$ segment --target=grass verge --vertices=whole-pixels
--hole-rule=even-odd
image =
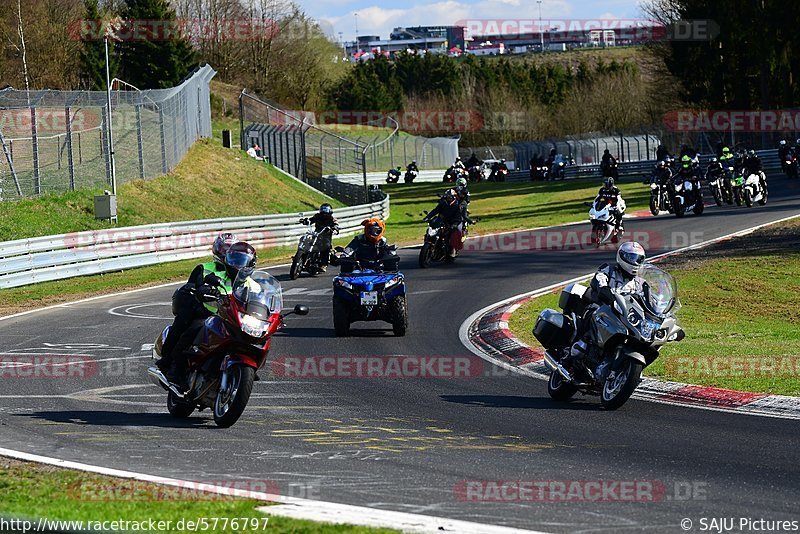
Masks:
[[[0,458],[0,490],[4,496],[0,505],[0,517],[35,518],[43,517],[53,520],[94,522],[113,521],[170,521],[170,527],[161,531],[181,533],[198,531],[186,527],[186,522],[205,518],[209,523],[218,517],[216,532],[229,533],[267,530],[282,534],[296,533],[331,534],[343,532],[361,534],[387,534],[398,531],[343,525],[338,525],[270,516],[257,512],[256,507],[268,504],[257,500],[228,497],[194,491],[190,488],[177,488],[57,468],[35,463],[22,462],[7,458]],[[233,528],[233,519],[238,521],[238,528]]]
[[[677,280],[682,307],[678,315],[688,335],[683,341],[667,345],[658,360],[644,371],[647,376],[701,385],[744,391],[800,396],[800,311],[797,306],[797,296],[800,292],[800,220],[765,228],[753,234],[663,260],[659,266],[672,273]],[[521,341],[533,346],[539,345],[530,331],[538,314],[544,308],[557,308],[557,294],[549,294],[525,303],[511,316],[510,328]]]
[[[596,180],[573,180],[543,183],[519,182],[470,184],[471,200],[470,210],[473,217],[480,219],[480,223],[472,228],[473,234],[487,233],[556,225],[586,219],[587,209],[582,202],[594,199],[601,184]],[[391,195],[390,217],[387,227],[387,235],[390,240],[398,242],[420,242],[426,226],[421,222],[423,210],[431,210],[445,187],[443,183],[420,183],[409,186],[404,184],[392,184],[381,187]],[[640,183],[622,181],[620,185],[629,212],[646,210],[649,202],[649,190]]]
[[[172,173],[152,180],[136,180],[121,185],[118,189],[118,226],[149,224],[163,222],[275,213],[286,213],[317,208],[326,198],[278,172],[271,166],[248,157],[239,150],[223,149],[219,143],[208,140],[200,140],[192,147],[184,159]],[[42,198],[0,203],[0,241],[112,227],[109,223],[95,220],[93,212],[93,196],[103,191],[85,190],[63,194],[47,195]]]

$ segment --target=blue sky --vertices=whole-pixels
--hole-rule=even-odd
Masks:
[[[363,35],[377,35],[386,39],[391,29],[398,26],[435,25],[452,25],[459,21],[472,20],[539,20],[539,6],[535,0],[321,0],[298,0],[308,15],[320,21],[335,38],[342,32],[344,40],[351,41],[355,35],[355,13],[358,14],[358,34]],[[642,0],[542,0],[542,20],[628,19],[643,18],[642,10],[639,6]]]

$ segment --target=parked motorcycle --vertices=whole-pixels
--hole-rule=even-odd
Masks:
[[[330,250],[321,248],[323,241],[330,242],[329,235],[338,234],[339,232],[338,226],[333,227],[326,227],[317,232],[312,226],[306,232],[300,239],[297,250],[293,258],[289,273],[291,279],[296,280],[303,271],[313,275],[323,272],[322,266],[328,263],[323,261],[325,254],[330,255]],[[305,218],[298,221],[302,224],[310,224],[309,219]]]
[[[197,409],[212,408],[215,423],[221,427],[230,427],[239,419],[247,405],[253,386],[256,371],[263,366],[271,346],[272,337],[283,325],[283,319],[289,314],[306,315],[309,311],[308,306],[298,305],[288,313],[282,311],[283,303],[280,283],[268,273],[263,271],[246,272],[242,271],[233,283],[231,294],[225,294],[220,280],[212,273],[204,281],[224,292],[220,295],[206,293],[201,297],[204,302],[218,302],[218,313],[206,319],[189,352],[189,364],[187,374],[188,389],[184,392],[168,380],[156,365],[147,369],[149,380],[167,391],[167,408],[172,417],[187,418]],[[156,339],[152,356],[158,360],[170,327],[168,325]]]
[[[357,321],[384,321],[392,324],[393,331],[396,336],[405,336],[408,324],[408,316],[404,275],[398,271],[399,258],[377,262],[359,262],[341,256],[338,261],[343,271],[333,279],[333,317],[335,336],[340,337],[347,336],[350,331],[350,325]],[[337,252],[342,253],[341,247],[336,248]]]
[[[642,370],[656,360],[662,346],[669,342],[682,340],[686,335],[678,322],[676,315],[680,308],[675,280],[671,275],[650,264],[645,264],[640,267],[636,281],[639,291],[625,295],[616,294],[613,305],[596,305],[588,297],[588,288],[579,284],[569,284],[560,294],[559,305],[563,313],[548,308],[541,312],[534,326],[533,334],[545,349],[544,363],[549,370],[548,393],[556,401],[568,401],[579,391],[585,394],[599,395],[602,407],[609,410],[620,408],[630,397],[640,383]],[[574,355],[571,348],[579,332],[586,332],[585,352]]]
[[[615,215],[612,210],[616,209],[610,203],[601,199],[598,199],[593,202],[587,202],[584,204],[590,207],[589,214],[589,219],[592,225],[591,238],[591,243],[597,247],[599,247],[610,241],[617,242],[622,235],[622,231],[617,229],[615,222]],[[626,209],[626,205],[624,200],[620,198],[617,203],[616,210],[622,215]]]
[[[743,188],[743,196],[746,207],[752,207],[755,202],[757,202],[761,205],[767,204],[768,190],[765,177],[762,176],[761,173],[750,173],[745,182]]]

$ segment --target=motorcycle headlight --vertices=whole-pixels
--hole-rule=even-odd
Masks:
[[[350,290],[354,289],[353,288],[352,284],[351,284],[345,280],[341,279],[336,279],[336,284],[346,289]]]
[[[432,237],[436,236],[438,232],[438,228],[430,227],[427,230],[427,234]]]
[[[678,192],[682,191],[683,187],[683,184],[681,183],[676,183],[675,186],[675,190]]]
[[[270,322],[261,320],[253,316],[240,313],[239,314],[242,330],[246,334],[255,338],[260,338],[265,336],[270,326]]]
[[[385,290],[390,288],[398,284],[402,279],[400,276],[395,276],[387,282],[386,283],[384,287]]]
[[[651,190],[654,190],[658,189],[658,185],[655,183],[651,183],[650,186]]]

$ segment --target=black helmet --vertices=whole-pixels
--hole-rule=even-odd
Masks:
[[[215,262],[223,265],[225,261],[225,256],[228,250],[237,240],[236,236],[232,233],[221,233],[216,238],[212,246],[212,256]]]
[[[225,266],[227,274],[233,282],[238,275],[241,270],[252,271],[256,264],[257,256],[255,249],[249,244],[245,242],[236,242],[228,250],[225,257]]]
[[[319,207],[319,212],[325,214],[332,214],[333,212],[332,206],[328,203],[324,203]]]
[[[606,177],[604,181],[604,186],[609,188],[614,186],[614,179],[611,177]]]

